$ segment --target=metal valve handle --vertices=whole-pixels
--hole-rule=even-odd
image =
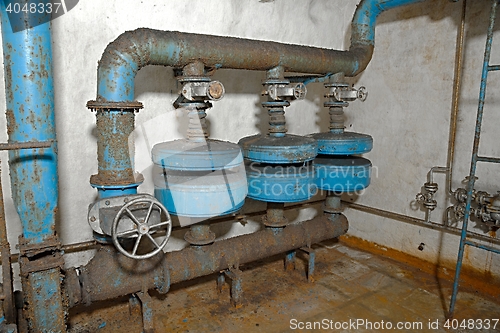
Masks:
[[[268,86],[264,92],[263,90],[263,95],[269,95],[270,99],[275,101],[280,100],[291,100],[295,99],[300,100],[304,99],[307,93],[307,89],[304,83],[299,82],[299,83],[290,84],[286,81],[282,81],[275,83],[264,83]]]
[[[184,85],[181,91],[181,95],[188,101],[203,100],[207,100],[218,101],[222,99],[225,94],[225,89],[221,82],[217,81],[203,82],[189,82]]]
[[[146,198],[142,197],[130,201],[123,205],[116,215],[113,221],[111,233],[112,239],[115,246],[119,252],[128,257],[136,260],[151,258],[162,250],[166,245],[171,234],[172,224],[170,216],[166,208],[160,202],[153,198]],[[143,238],[147,238],[155,246],[154,250],[145,254],[138,255],[137,251]],[[154,209],[159,210],[160,216],[163,211],[168,220],[152,225],[148,224],[151,214]],[[133,223],[134,227],[128,230],[117,232],[119,224],[122,219],[126,214]],[[146,215],[144,219],[136,217],[133,212],[134,207],[140,207],[149,205]],[[126,250],[121,243],[125,237],[130,238],[137,237],[131,252]],[[166,230],[166,236],[160,244],[153,238],[152,234],[156,233],[161,230]]]
[[[305,99],[306,93],[307,93],[307,89],[304,83],[297,83],[293,88],[293,90],[294,98],[300,100]]]
[[[338,85],[330,84],[331,89],[330,93],[325,96],[328,97],[333,97],[336,101],[343,102],[350,102],[354,101],[358,99],[363,102],[365,101],[368,95],[367,89],[363,85],[357,89],[344,85]]]
[[[368,91],[367,91],[366,87],[362,86],[358,88],[357,93],[357,97],[360,101],[364,102],[366,99],[368,95]]]

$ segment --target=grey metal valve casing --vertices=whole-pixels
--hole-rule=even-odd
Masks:
[[[139,198],[150,199],[155,199],[154,197],[148,194],[139,194],[133,195],[112,197],[100,199],[89,206],[88,221],[93,231],[101,235],[112,236],[112,226],[114,218],[124,204],[131,201]],[[129,230],[134,227],[134,224],[129,217],[123,216],[117,231],[119,232]],[[161,219],[160,213],[157,211],[152,211],[150,218],[151,224],[155,224],[160,223]],[[145,206],[143,211],[137,211],[135,215],[139,218],[144,218],[147,213]]]

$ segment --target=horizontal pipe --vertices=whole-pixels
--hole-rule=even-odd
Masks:
[[[343,201],[341,203],[352,209],[365,212],[367,213],[405,222],[430,229],[443,231],[451,234],[460,235],[460,229],[458,228],[437,223],[432,221],[426,222],[425,220],[372,207],[354,203]],[[61,249],[64,253],[86,251],[94,248],[98,243],[94,240],[62,245]],[[263,210],[242,215],[213,218],[209,220],[210,224],[226,222],[233,222],[237,220],[244,220],[253,217],[261,216],[267,212]],[[469,231],[466,237],[486,242],[500,246],[500,239]],[[284,211],[304,208],[316,205],[324,202],[324,199],[320,199],[303,203],[285,206]],[[11,262],[18,262],[18,253],[11,254]],[[174,227],[173,230],[188,230],[189,226],[184,227]]]
[[[160,65],[181,68],[193,62],[200,61],[208,68],[222,68],[256,70],[267,70],[280,66],[286,71],[319,74],[343,72],[348,76],[354,76],[363,70],[371,59],[373,46],[368,44],[353,46],[350,51],[341,51],[272,42],[229,37],[156,30],[141,28],[136,30],[123,33],[114,41],[108,45],[103,54],[98,67],[98,101],[104,101],[125,102],[134,100],[134,79],[138,71],[143,67],[149,65]]]
[[[49,148],[52,144],[52,142],[17,142],[15,143],[0,143],[0,150],[14,150],[25,149],[44,148]]]
[[[481,156],[477,156],[477,161],[480,162],[498,163],[500,163],[500,158],[493,157]]]
[[[481,249],[499,254],[500,254],[500,249],[499,249],[489,246],[477,243],[469,240],[465,240],[464,243],[467,245],[475,247]]]
[[[432,221],[426,222],[425,220],[372,207],[354,203],[343,201],[341,203],[352,209],[362,211],[367,213],[405,222],[420,226],[425,228],[447,232],[447,233],[459,235],[461,230],[458,228],[437,223]],[[211,224],[227,222],[234,222],[240,220],[244,221],[249,218],[261,216],[266,213],[266,209],[242,215],[229,216],[213,218],[207,221]],[[62,245],[61,250],[65,253],[85,251],[95,248],[98,243],[94,240]],[[500,246],[500,239],[469,231],[466,237],[486,242]],[[324,199],[320,199],[283,207],[285,211],[304,208],[316,205],[324,202]],[[18,262],[18,253],[11,254],[11,262]],[[178,226],[172,229],[173,231],[180,230],[188,230],[189,226],[182,227]]]
[[[428,222],[422,219],[417,218],[384,210],[355,203],[348,202],[342,201],[343,204],[350,208],[367,213],[395,220],[397,220],[427,228],[441,231],[456,235],[461,235],[461,229],[445,225],[430,221]],[[483,235],[473,232],[467,231],[467,237],[473,238],[482,241],[487,242],[491,244],[495,244],[500,246],[500,239],[493,237]]]
[[[138,261],[126,257],[120,254],[111,246],[102,246],[91,261],[83,267],[76,269],[72,268],[66,271],[64,283],[70,306],[82,303],[88,304],[92,302],[106,300],[133,293],[146,289],[160,288],[165,292],[171,284],[200,277],[299,248],[337,237],[347,232],[348,224],[346,217],[339,214],[330,219],[326,216],[322,216],[303,222],[289,225],[283,228],[267,228],[257,232],[219,241],[212,244],[200,247],[188,247],[181,250],[159,255],[149,259]]]
[[[267,70],[280,66],[286,71],[313,74],[325,74],[342,72],[347,76],[355,76],[364,70],[372,58],[376,18],[384,11],[397,7],[424,1],[425,0],[362,0],[357,7],[351,26],[351,45],[349,51],[343,51],[265,41],[197,34],[155,30],[142,28],[124,33],[107,46],[99,62],[98,71],[98,100],[118,102],[134,101],[134,78],[141,68],[148,65],[160,65],[180,68],[196,61],[201,61],[206,67],[255,70]]]

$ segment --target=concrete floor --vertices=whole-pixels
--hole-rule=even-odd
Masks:
[[[457,321],[451,323],[460,326],[463,319],[477,321],[465,323],[468,327],[448,330],[444,327],[451,289],[451,282],[440,280],[420,270],[383,257],[351,248],[337,241],[316,245],[316,265],[313,283],[308,283],[306,277],[305,258],[298,256],[295,271],[284,271],[282,257],[275,257],[243,267],[243,291],[244,301],[241,307],[235,308],[230,304],[229,283],[219,294],[216,287],[216,277],[212,276],[174,286],[166,296],[154,295],[155,332],[288,332],[292,331],[323,332],[380,332],[392,324],[392,330],[398,332],[500,332],[500,323],[496,324],[495,319],[500,319],[500,295],[482,295],[473,290],[461,288],[454,317]],[[127,298],[110,303],[100,304],[98,308],[75,308],[70,315],[70,332],[142,332],[140,308],[128,306]],[[397,329],[398,325],[407,325],[407,329]],[[308,330],[309,326],[314,328],[314,321],[317,329]],[[477,329],[481,323],[484,329]]]

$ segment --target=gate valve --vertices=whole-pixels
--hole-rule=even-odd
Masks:
[[[302,83],[298,83],[290,84],[280,82],[275,84],[268,84],[267,89],[263,93],[263,95],[267,95],[273,100],[300,100],[305,99],[306,94],[307,90],[306,86]]]
[[[203,100],[207,100],[218,101],[224,97],[225,91],[224,87],[221,82],[217,81],[203,82],[198,82],[194,81],[185,83],[181,91],[182,96],[189,101]]]
[[[170,216],[166,208],[157,200],[151,197],[139,197],[124,204],[117,213],[113,221],[111,232],[111,236],[114,244],[118,251],[129,258],[136,259],[149,259],[164,249],[171,234],[172,224]],[[137,254],[140,246],[143,240],[153,246],[154,250],[141,254]],[[152,236],[161,232],[166,231],[163,239],[160,243]],[[160,221],[156,222],[154,218],[152,218],[153,212],[159,213]],[[134,245],[131,251],[124,245],[130,242],[131,239]],[[161,221],[162,212],[166,216],[167,220]]]
[[[492,198],[490,199],[491,203],[490,204],[486,206],[486,210],[489,214],[490,218],[498,223],[500,220],[500,192],[498,192],[498,194]]]
[[[490,194],[484,191],[476,191],[478,192],[473,191],[474,196],[473,194],[474,201],[478,204],[482,206],[487,205],[491,202],[492,198]]]
[[[464,188],[457,188],[457,189],[453,194],[454,197],[458,202],[465,203],[467,199],[467,190]]]
[[[463,219],[463,218],[465,214],[465,208],[466,208],[464,203],[459,203],[452,207],[454,208],[455,220],[458,220],[456,221]]]
[[[368,93],[365,87],[363,85],[357,89],[350,87],[346,85],[342,85],[332,85],[330,91],[326,96],[328,98],[333,98],[340,102],[350,102],[354,101],[358,99],[361,101],[365,101],[367,97]]]
[[[437,201],[433,198],[438,189],[438,184],[436,183],[426,182],[424,185],[424,189],[428,192],[424,193],[418,193],[416,196],[416,200],[426,208],[426,209],[433,210],[437,207]]]

